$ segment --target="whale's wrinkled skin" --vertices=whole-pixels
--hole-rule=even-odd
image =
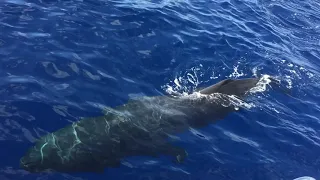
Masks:
[[[166,96],[144,97],[137,99],[131,99],[126,104],[107,110],[105,115],[100,117],[85,118],[55,132],[48,134],[37,141],[34,147],[31,147],[25,155],[20,161],[20,166],[24,169],[30,172],[41,172],[49,169],[60,172],[103,172],[104,168],[111,167],[119,167],[121,159],[132,156],[149,156],[156,157],[159,155],[169,155],[177,163],[183,162],[187,155],[186,151],[182,148],[168,143],[168,136],[186,131],[189,127],[198,128],[203,127],[217,120],[222,119],[231,112],[235,110],[232,105],[228,106],[224,104],[230,104],[229,95],[235,95],[240,99],[244,99],[251,88],[255,87],[260,78],[250,78],[237,80],[226,79],[216,84],[201,90],[197,93],[201,95],[199,98],[190,97],[172,97]]]

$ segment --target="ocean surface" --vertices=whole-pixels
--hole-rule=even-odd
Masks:
[[[180,0],[0,0],[0,180],[109,180],[113,179],[152,180],[289,180],[304,176],[320,178],[320,55],[320,1],[314,0]],[[36,139],[45,134],[54,131],[82,118],[102,115],[104,107],[112,107],[125,103],[131,98],[135,97],[192,93],[195,89],[211,85],[227,78],[242,78],[256,76],[273,76],[290,90],[290,95],[270,88],[251,97],[243,104],[239,104],[241,110],[230,114],[224,119],[204,128],[191,130],[178,135],[180,145],[190,154],[183,164],[175,164],[166,156],[157,158],[147,157],[132,157],[123,160],[120,168],[106,169],[103,174],[85,173],[40,173],[32,174],[19,168],[19,160]]]

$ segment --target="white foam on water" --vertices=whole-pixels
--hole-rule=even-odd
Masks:
[[[290,89],[292,88],[292,83],[291,76],[287,75],[285,75],[286,79],[286,81],[288,84],[286,87]]]
[[[188,81],[193,84],[197,85],[198,84],[198,80],[197,76],[191,75],[193,74],[188,73],[187,76]]]
[[[232,77],[236,78],[244,76],[245,74],[242,72],[239,73],[238,69],[239,67],[239,65],[235,65],[237,66],[233,66],[233,70],[235,70],[227,77],[231,78]]]
[[[212,72],[212,74],[210,78],[211,79],[215,79],[219,78],[220,74],[216,75],[215,72]]]
[[[315,178],[308,176],[301,176],[303,177],[299,177],[292,180],[317,180]]]
[[[174,80],[175,85],[179,87],[181,87],[181,86],[178,79],[176,77]]]
[[[239,110],[240,107],[243,108],[249,109],[256,106],[252,103],[248,103],[240,99],[233,95],[227,95],[219,93],[216,93],[208,95],[202,94],[199,92],[195,92],[191,94],[184,94],[180,96],[180,98],[184,98],[192,100],[197,100],[202,99],[204,98],[209,100],[207,101],[213,101],[211,102],[219,101],[223,107],[230,107],[232,106],[236,109],[234,110]]]
[[[256,86],[250,89],[251,94],[252,93],[263,92],[267,90],[267,84],[268,86],[271,82],[270,75],[265,75],[267,74],[263,75],[262,76]]]
[[[229,99],[232,105],[234,105],[235,109],[235,110],[239,110],[239,106],[240,107],[249,109],[256,106],[252,103],[248,103],[240,99],[233,95],[232,95],[228,97],[230,98]]]
[[[295,88],[294,87],[294,81],[296,80],[300,82],[307,82],[304,80],[306,77],[307,81],[314,81],[318,82],[318,78],[319,79],[316,74],[302,66],[298,65],[286,60],[282,60],[281,63],[285,66],[278,66],[278,72],[282,74],[281,75],[283,78],[284,76],[283,81],[287,83],[286,87],[289,89]]]
[[[173,81],[171,81],[162,87],[168,94],[172,95],[176,95],[183,96],[187,95],[191,93],[197,88],[200,83],[202,83],[199,79],[199,77],[203,76],[202,67],[203,67],[201,63],[199,66],[200,67],[193,67],[188,70],[184,74],[176,76]]]

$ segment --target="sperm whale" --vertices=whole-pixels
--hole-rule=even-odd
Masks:
[[[182,163],[187,156],[186,150],[168,142],[168,137],[188,130],[189,127],[196,128],[200,128],[225,117],[236,109],[231,104],[230,95],[243,100],[250,94],[250,90],[256,86],[261,78],[246,78],[244,79],[225,79],[213,85],[197,91],[188,96],[181,97],[163,96],[143,97],[135,99],[131,99],[125,104],[112,108],[108,108],[103,116],[84,118],[58,130],[41,137],[25,154],[20,160],[20,167],[30,172],[34,173],[49,170],[71,173],[74,172],[103,172],[106,167],[113,168],[119,167],[123,158],[134,156],[147,156],[156,157],[160,155],[166,155],[172,158],[175,163]]]

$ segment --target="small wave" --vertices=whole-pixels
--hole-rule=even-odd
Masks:
[[[303,177],[299,177],[292,180],[317,180],[315,178],[308,176],[301,176]]]
[[[268,86],[271,82],[270,78],[272,77],[269,75],[262,75],[259,81],[256,86],[251,89],[250,90],[251,93],[264,92],[267,90],[267,84]]]
[[[121,7],[127,7],[141,9],[152,9],[168,7],[176,6],[180,6],[180,4],[187,3],[189,2],[185,0],[162,0],[155,2],[154,2],[147,0],[141,0],[143,1],[135,0],[126,0],[122,1],[114,0],[112,1],[116,3],[116,6]]]
[[[247,138],[243,137],[240,136],[230,132],[226,131],[224,131],[224,134],[230,138],[231,138],[231,140],[238,142],[245,143],[256,148],[259,148],[259,144],[258,143],[251,140]]]

